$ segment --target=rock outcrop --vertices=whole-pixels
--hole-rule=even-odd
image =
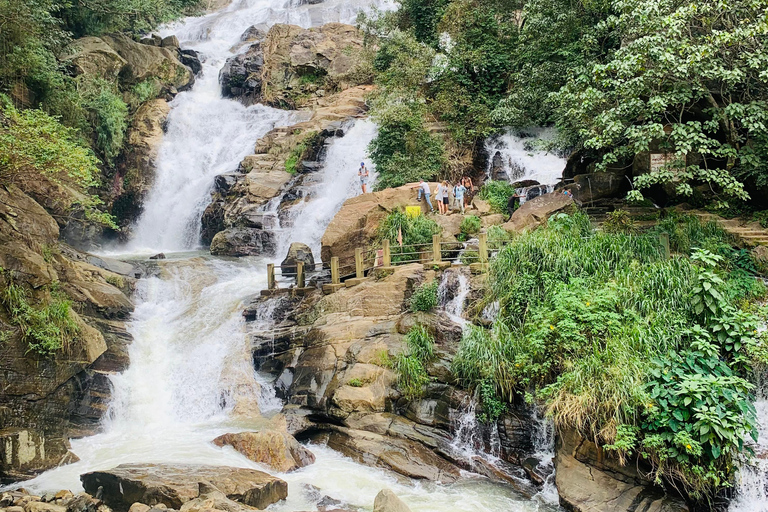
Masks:
[[[31,477],[43,470],[74,460],[68,452],[68,437],[94,432],[106,407],[110,392],[107,373],[122,370],[126,360],[117,356],[129,336],[122,322],[134,308],[125,294],[134,276],[107,270],[92,263],[107,265],[103,260],[89,260],[89,256],[59,242],[59,225],[42,206],[16,187],[0,187],[0,282],[0,286],[4,291],[13,285],[30,311],[37,311],[53,301],[75,301],[77,308],[69,307],[68,316],[76,327],[76,333],[65,347],[45,356],[30,352],[30,341],[22,332],[6,299],[0,302],[0,332],[3,338],[0,348],[3,386],[0,390],[0,436],[3,440],[0,450],[0,481],[7,482]],[[129,266],[114,269],[130,273]]]
[[[307,270],[314,269],[315,263],[314,257],[311,250],[307,245],[300,242],[295,242],[290,245],[287,255],[281,263],[281,270],[283,275],[289,275],[296,274],[297,270],[297,263],[302,262]]]
[[[251,460],[265,465],[279,472],[289,472],[314,463],[315,459],[314,454],[296,441],[294,437],[286,432],[272,429],[267,429],[257,432],[245,432],[234,434],[225,434],[214,439],[213,443],[218,446],[230,446]]]
[[[274,249],[272,229],[277,226],[277,219],[273,213],[264,212],[264,207],[269,201],[286,192],[286,202],[280,205],[279,214],[302,196],[287,192],[301,190],[302,182],[319,164],[319,158],[325,143],[329,138],[342,134],[344,121],[361,116],[366,110],[364,97],[371,87],[364,86],[348,89],[330,98],[325,106],[319,107],[305,117],[309,119],[289,127],[275,128],[257,142],[253,154],[245,157],[236,173],[228,173],[217,178],[212,201],[204,213],[202,226],[204,243],[211,243],[216,254],[235,256],[239,255],[271,253]],[[286,162],[297,149],[301,150],[294,156],[296,164],[296,175],[286,171]],[[219,232],[224,232],[214,244],[214,239]]]
[[[411,509],[405,505],[390,489],[384,489],[378,493],[375,499],[374,504],[373,512],[411,512]]]
[[[520,208],[516,210],[509,220],[503,226],[507,231],[515,233],[520,233],[526,230],[532,230],[546,223],[551,215],[560,212],[569,211],[575,207],[573,199],[559,191],[539,196],[530,201],[526,201]]]
[[[684,501],[665,492],[639,473],[638,468],[643,461],[622,465],[594,443],[580,437],[574,430],[559,433],[555,459],[556,481],[561,503],[566,509],[578,512],[595,512],[609,510],[620,511],[677,512],[687,511],[688,507]]]
[[[136,501],[150,506],[161,504],[169,508],[179,509],[185,504],[199,497],[204,497],[211,491],[205,488],[200,492],[200,482],[208,483],[228,499],[259,509],[263,509],[270,505],[287,497],[287,482],[262,472],[250,469],[215,466],[193,465],[133,464],[123,464],[111,470],[90,472],[80,476],[85,491],[95,495],[101,486],[103,501],[118,512],[126,512]]]

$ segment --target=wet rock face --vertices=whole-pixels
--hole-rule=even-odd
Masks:
[[[236,98],[248,106],[261,101],[262,83],[262,74],[264,63],[264,53],[260,40],[256,40],[245,52],[228,59],[219,73],[219,79],[222,89],[222,93],[225,97]],[[261,35],[261,31],[254,33],[254,37]]]
[[[532,230],[546,223],[550,216],[558,212],[564,211],[575,207],[573,199],[558,191],[552,193],[541,195],[530,201],[525,202],[520,208],[515,211],[508,222],[503,225],[504,229],[511,232],[518,233],[528,230]]]
[[[643,477],[638,469],[643,465],[641,460],[623,466],[593,443],[584,439],[572,430],[565,430],[558,437],[555,457],[556,481],[561,503],[566,509],[578,512],[601,510],[631,511],[640,510],[655,512],[680,512],[689,510],[685,502],[681,499],[665,493],[663,488],[654,486],[652,482]]]
[[[207,482],[229,499],[255,508],[262,509],[287,497],[287,482],[259,471],[239,468],[199,465],[125,464],[108,471],[99,471],[83,474],[80,478],[87,493],[94,494],[102,487],[102,498],[104,502],[118,512],[125,512],[136,502],[152,505],[162,504],[169,508],[179,509],[186,503],[200,496],[199,482]]]

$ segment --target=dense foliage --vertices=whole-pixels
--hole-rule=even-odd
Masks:
[[[653,232],[639,235],[594,231],[585,215],[558,215],[546,229],[520,235],[509,242],[492,262],[488,301],[499,301],[500,313],[490,330],[474,326],[465,334],[452,368],[465,384],[483,390],[482,398],[490,400],[488,416],[493,417],[499,399],[508,401],[521,392],[543,402],[559,427],[572,427],[623,457],[636,453],[652,462],[658,480],[683,486],[694,498],[707,499],[729,484],[745,439],[756,434],[753,385],[748,381],[751,365],[767,363],[763,336],[757,334],[758,318],[745,301],[765,296],[765,287],[754,275],[754,267],[745,252],[734,250],[728,237],[714,225],[702,225],[694,218],[665,218]],[[674,255],[666,260],[658,235],[661,231],[668,234]]]
[[[390,242],[392,262],[420,261],[422,252],[431,252],[433,235],[441,233],[441,227],[433,220],[421,215],[410,217],[401,210],[395,210],[382,221],[378,229],[378,237],[381,241],[387,238]],[[402,237],[402,246],[398,240],[398,237]]]
[[[430,311],[436,307],[438,303],[438,283],[436,280],[431,282],[420,285],[412,294],[408,301],[410,309],[414,312],[423,311]]]
[[[435,358],[434,338],[425,327],[419,325],[410,329],[405,338],[406,350],[398,354],[394,360],[394,368],[398,375],[398,386],[405,397],[412,398],[422,396],[424,387],[430,380],[425,366]]]
[[[375,60],[379,89],[372,111],[385,128],[374,142],[378,168],[387,168],[388,183],[406,182],[417,176],[455,175],[458,154],[501,128],[557,124],[560,146],[578,149],[600,169],[631,167],[636,155],[651,151],[668,153],[663,168],[636,177],[631,199],[641,200],[644,189],[664,184],[668,193],[690,196],[695,192],[717,197],[719,205],[748,198],[744,183],[756,188],[768,184],[768,129],[768,85],[766,39],[768,24],[765,1],[742,0],[693,2],[688,0],[402,0],[399,11],[361,21],[369,36],[379,47]],[[440,126],[443,143],[426,139],[426,125]],[[390,126],[401,126],[396,138],[392,136]]]

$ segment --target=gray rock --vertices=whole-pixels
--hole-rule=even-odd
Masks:
[[[210,246],[211,254],[221,256],[246,256],[253,255],[270,254],[274,253],[276,247],[274,234],[270,232],[255,228],[239,227],[235,227],[226,229],[217,233],[213,238]]]
[[[179,49],[179,60],[192,71],[195,75],[199,75],[202,71],[202,64],[199,55],[196,51],[189,49]]]
[[[236,98],[247,104],[256,103],[261,98],[262,78],[262,71],[265,61],[261,42],[257,41],[249,47],[247,51],[227,59],[219,74],[219,79],[222,89],[222,94],[226,97]]]
[[[164,38],[162,38],[160,46],[170,48],[179,48],[180,44],[178,39],[175,35],[171,35]]]
[[[88,254],[86,260],[93,265],[118,274],[130,277],[135,277],[137,270],[132,264],[118,260],[110,258]]]
[[[298,242],[293,242],[291,245],[285,258],[281,263],[281,270],[283,275],[295,275],[298,262],[303,262],[306,270],[314,269],[315,263],[314,257],[310,248],[306,244]]]

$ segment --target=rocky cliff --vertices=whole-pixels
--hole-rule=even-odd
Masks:
[[[59,225],[44,208],[20,189],[10,186],[0,188],[0,364],[3,384],[0,395],[0,482],[26,478],[70,459],[67,437],[93,433],[106,408],[110,393],[108,375],[125,367],[127,363],[126,347],[130,340],[123,323],[134,307],[126,294],[137,272],[132,266],[82,253],[61,242]],[[63,340],[62,346],[43,353],[36,347],[49,340]]]

